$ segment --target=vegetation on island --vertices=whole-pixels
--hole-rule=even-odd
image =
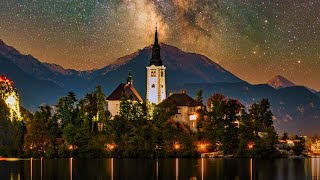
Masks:
[[[188,125],[172,120],[172,116],[176,113],[177,109],[174,104],[163,104],[153,107],[152,118],[151,120],[146,103],[133,103],[129,97],[123,96],[120,105],[120,111],[118,116],[112,117],[107,109],[106,98],[101,86],[98,86],[95,91],[89,93],[82,99],[78,100],[75,93],[70,92],[64,97],[60,98],[55,106],[40,106],[38,111],[32,114],[22,109],[22,121],[9,120],[9,111],[4,102],[0,99],[0,156],[11,157],[74,157],[85,158],[108,157],[199,157],[201,153],[221,151],[223,155],[232,155],[238,157],[279,157],[279,153],[274,145],[278,142],[278,136],[273,126],[273,117],[268,99],[263,99],[246,109],[240,102],[220,94],[215,94],[208,99],[206,105],[197,111],[197,131],[192,131]],[[298,143],[292,149],[298,156],[304,149],[304,144]],[[202,91],[198,91],[196,100],[202,102]]]

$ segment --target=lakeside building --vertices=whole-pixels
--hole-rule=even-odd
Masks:
[[[131,73],[129,72],[126,84],[121,83],[107,98],[106,100],[108,105],[108,109],[109,111],[113,117],[117,115],[119,115],[120,107],[120,103],[122,96],[126,96],[127,97],[135,103],[140,102],[141,102],[142,104],[143,100],[140,95],[134,87],[133,84],[133,79]]]
[[[320,155],[320,140],[318,140],[313,144],[312,144],[310,149],[311,151],[314,155]]]
[[[174,93],[170,94],[168,98],[167,98],[162,102],[158,105],[170,103],[168,104],[173,104],[177,107],[176,112],[172,117],[173,120],[177,122],[181,122],[187,125],[192,129],[190,130],[196,131],[197,125],[197,120],[198,116],[197,111],[201,109],[202,107],[202,103],[195,100],[188,95],[187,95],[186,91],[182,91],[181,93]]]

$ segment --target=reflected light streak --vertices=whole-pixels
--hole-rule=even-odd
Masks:
[[[69,167],[70,169],[69,168],[70,172],[70,180],[74,179],[73,178],[73,158],[70,158],[69,161],[70,165]]]
[[[156,170],[157,180],[158,180],[158,163],[159,163],[157,158],[156,163]]]
[[[30,158],[30,179],[32,180],[33,178],[33,173],[32,175],[33,167],[32,168],[33,163],[32,160],[33,162],[33,158]]]
[[[201,172],[202,176],[201,174],[202,179],[201,177],[202,180],[204,179],[204,158],[201,158]]]
[[[253,178],[253,174],[252,170],[253,170],[252,158],[250,158],[250,180],[254,179]]]
[[[177,157],[176,159],[176,180],[178,180],[179,170],[179,162],[177,161],[179,161]]]
[[[111,158],[111,180],[113,180],[113,158]]]
[[[320,159],[319,158],[315,159],[317,160],[317,168],[316,166],[317,172],[317,177],[315,178],[319,179],[320,177],[320,169],[319,171],[320,167]]]
[[[41,180],[42,180],[43,174],[43,157],[41,157]]]

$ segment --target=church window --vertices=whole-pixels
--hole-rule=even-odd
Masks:
[[[155,88],[155,84],[152,84],[152,88]]]
[[[163,69],[161,72],[161,77],[165,76],[164,75]]]
[[[163,88],[163,85],[161,85],[161,88]]]
[[[156,71],[155,70],[151,70],[151,77],[156,77]]]

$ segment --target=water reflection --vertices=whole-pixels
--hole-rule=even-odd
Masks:
[[[312,158],[311,163],[311,171],[312,179],[320,179],[320,158]]]
[[[31,159],[21,159],[23,160],[0,158],[0,179],[82,179],[173,179],[188,179],[192,180],[219,179],[299,179],[320,179],[320,158],[296,159],[276,159],[272,160],[258,159],[177,159],[112,159],[64,159]]]

